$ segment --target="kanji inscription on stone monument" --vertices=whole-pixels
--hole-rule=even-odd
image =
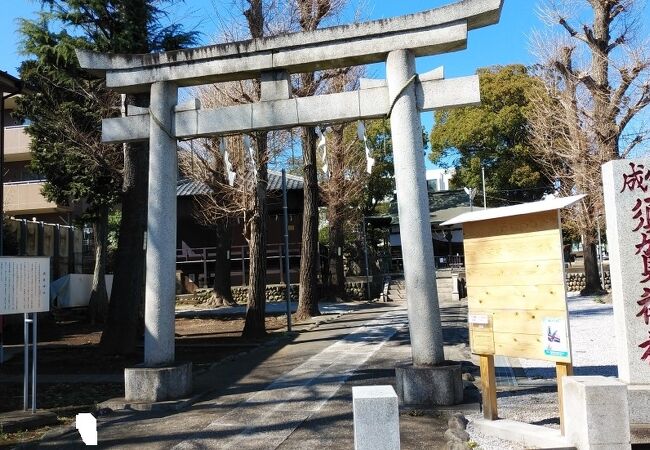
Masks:
[[[650,284],[650,171],[650,160],[614,161],[603,166],[603,173],[605,206],[612,287],[612,294],[616,331],[619,377],[625,382],[633,384],[650,383]]]

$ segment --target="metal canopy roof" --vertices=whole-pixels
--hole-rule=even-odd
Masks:
[[[458,216],[441,224],[443,226],[454,225],[464,223],[481,221],[536,213],[562,209],[571,205],[583,199],[587,195],[580,195],[569,197],[552,199],[512,206],[497,208],[466,213]]]

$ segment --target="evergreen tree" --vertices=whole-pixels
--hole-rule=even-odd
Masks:
[[[22,65],[21,73],[35,93],[25,96],[21,103],[24,115],[34,119],[33,134],[36,146],[43,144],[52,150],[36,151],[34,164],[39,170],[53,175],[48,185],[49,192],[63,194],[69,192],[92,201],[94,194],[105,192],[98,201],[97,206],[107,205],[119,198],[122,209],[114,283],[102,345],[110,353],[129,353],[135,350],[144,292],[144,257],[143,242],[146,223],[148,149],[146,143],[124,145],[121,164],[106,160],[108,168],[121,170],[121,189],[112,172],[112,183],[104,183],[100,172],[88,175],[88,161],[67,144],[68,136],[61,136],[60,129],[37,116],[38,102],[46,102],[52,111],[58,111],[61,121],[71,121],[88,140],[99,142],[100,118],[120,113],[118,100],[103,89],[101,84],[79,70],[74,54],[74,48],[85,48],[100,52],[127,53],[146,53],[162,50],[171,50],[193,44],[198,36],[193,32],[184,32],[179,24],[164,24],[165,12],[159,5],[172,4],[174,0],[42,0],[40,17],[34,21],[23,20],[21,26],[25,52],[36,57]],[[148,107],[148,94],[127,97],[126,104]],[[56,177],[57,166],[66,166],[60,177]],[[87,191],[91,197],[85,197]]]
[[[543,174],[540,166],[533,155],[529,139],[527,114],[531,107],[530,100],[532,94],[540,89],[539,81],[529,75],[526,67],[518,65],[480,69],[478,73],[481,83],[481,105],[435,112],[435,123],[430,139],[432,152],[429,156],[432,162],[440,164],[453,158],[456,171],[451,183],[456,188],[469,187],[481,189],[482,166],[485,170],[488,202],[489,206],[539,200],[546,190],[552,189],[552,184]],[[477,196],[477,202],[482,203],[482,196]]]

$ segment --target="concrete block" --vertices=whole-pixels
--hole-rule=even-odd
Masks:
[[[631,425],[645,425],[650,424],[650,385],[627,385],[629,418]]]
[[[291,81],[290,74],[286,71],[266,71],[261,73],[261,101],[280,100],[285,100],[291,98]]]
[[[252,117],[253,117],[253,104],[245,104],[215,109],[205,109],[198,111],[198,135],[203,135],[227,133],[237,129],[244,133],[253,129]],[[177,137],[184,137],[180,133]]]
[[[565,435],[570,441],[574,442],[578,450],[585,450],[594,448],[598,445],[608,448],[625,448],[630,449],[630,428],[626,385],[618,380],[601,376],[585,377],[571,377],[562,378],[563,388],[563,411]]]
[[[445,78],[445,73],[444,68],[445,67],[441,66],[430,71],[423,73],[419,75],[419,79],[421,82],[428,81],[436,80],[440,80]]]
[[[135,116],[148,115],[149,113],[149,108],[136,106],[134,105],[128,105],[127,108],[127,116]]]
[[[418,367],[411,365],[396,366],[396,375],[397,391],[400,405],[413,406],[447,406],[459,404],[463,401],[463,394],[464,388],[462,380],[461,366],[456,364],[432,367]]]
[[[398,398],[392,386],[361,386],[352,388],[353,392],[353,406],[355,450],[400,450],[400,445],[399,415]]]
[[[21,431],[34,429],[46,426],[54,425],[58,422],[57,415],[51,411],[38,410],[34,413],[30,410],[28,411],[12,411],[4,413],[0,413],[0,431],[7,433],[11,433]]]
[[[373,88],[362,89],[359,93],[359,115],[363,118],[383,117],[388,113],[388,109],[390,105],[388,87],[371,87]]]
[[[201,109],[201,102],[199,98],[192,98],[180,104],[176,105],[175,109],[175,112],[187,111],[198,110],[196,109]]]
[[[458,301],[460,300],[460,296],[458,286],[458,274],[452,274],[452,288],[451,297],[452,301]]]
[[[476,430],[483,434],[496,437],[505,440],[518,443],[525,448],[572,448],[573,446],[569,440],[562,436],[559,429],[554,429],[505,419],[495,420],[494,421],[480,418],[471,420],[472,424]]]
[[[357,120],[359,117],[359,92],[346,92],[344,93],[300,98],[297,102],[298,119],[297,123],[304,124],[317,124],[346,120]]]
[[[290,99],[256,103],[252,104],[252,119],[253,127],[257,129],[267,129],[280,128],[288,124],[298,124],[298,115],[296,101],[295,99]]]
[[[387,83],[386,79],[379,79],[363,78],[359,78],[359,88],[362,90],[368,89],[375,88],[387,87]]]
[[[126,401],[134,402],[159,402],[184,398],[189,396],[192,390],[192,367],[191,363],[180,363],[175,365],[166,367],[150,367],[138,366],[125,369],[125,397]]]
[[[421,111],[431,111],[443,108],[448,108],[478,105],[481,103],[480,88],[479,80],[478,76],[469,76],[439,80],[423,81],[416,84],[417,107]]]
[[[142,115],[119,118],[102,119],[102,142],[107,144],[116,143],[123,143],[147,140],[149,137],[149,129],[150,119],[148,114]]]
[[[190,109],[176,112],[174,119],[175,133],[176,137],[181,138],[187,136],[194,136],[198,134],[198,125],[199,109]]]

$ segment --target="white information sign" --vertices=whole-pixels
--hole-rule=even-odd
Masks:
[[[49,311],[50,307],[49,297],[50,277],[50,257],[0,257],[0,315],[18,314]]]

